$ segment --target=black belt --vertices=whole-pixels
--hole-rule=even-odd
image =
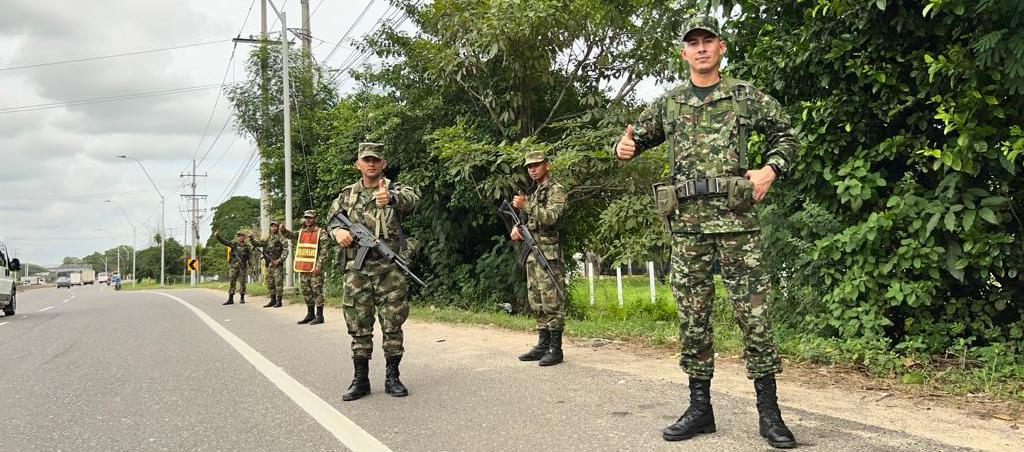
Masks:
[[[684,180],[676,184],[676,191],[678,199],[686,199],[702,195],[725,195],[728,193],[729,179],[725,178],[700,178]]]

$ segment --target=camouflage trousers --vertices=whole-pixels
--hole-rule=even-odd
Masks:
[[[302,273],[295,273],[299,276],[302,294],[306,304],[312,306],[320,307],[324,306],[324,292],[323,288],[324,282],[324,275],[322,272],[318,274],[311,272],[306,272]]]
[[[229,270],[229,295],[236,293],[236,285],[240,286],[237,292],[244,296],[246,292],[246,285],[248,273],[245,267],[232,266]]]
[[[275,267],[273,266],[266,266],[266,284],[269,294],[278,298],[282,297],[284,285],[284,269],[280,266]]]
[[[761,238],[759,232],[713,234],[674,234],[672,238],[672,270],[670,279],[680,321],[680,337],[681,347],[680,366],[689,376],[699,379],[711,379],[714,372],[714,349],[711,317],[715,298],[715,285],[712,273],[713,261],[718,259],[721,276],[732,303],[735,318],[742,332],[744,340],[743,356],[746,362],[748,378],[754,379],[767,375],[781,372],[781,362],[774,343],[766,301],[766,293],[769,289],[767,276],[761,269]]]
[[[548,329],[559,331],[564,330],[564,301],[559,295],[551,279],[541,265],[534,260],[526,263],[528,298],[529,304],[536,317],[538,330]],[[548,260],[560,286],[564,288],[562,264],[557,260]]]
[[[406,299],[408,292],[406,277],[399,269],[389,262],[381,260],[367,260],[361,270],[353,270],[350,263],[347,271],[343,309],[348,331],[352,339],[351,347],[353,358],[368,358],[372,357],[375,315],[380,322],[383,335],[382,346],[385,356],[402,356],[404,352],[402,327],[409,314],[409,306]]]

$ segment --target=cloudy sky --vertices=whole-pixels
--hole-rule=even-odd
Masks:
[[[0,240],[27,261],[43,264],[56,264],[65,256],[80,256],[121,243],[131,244],[131,228],[117,206],[104,200],[118,200],[136,227],[139,247],[147,247],[159,225],[159,198],[137,163],[113,157],[120,153],[141,159],[166,200],[166,222],[169,234],[182,242],[186,233],[180,174],[189,168],[192,157],[205,158],[198,171],[209,175],[200,185],[200,192],[209,195],[208,208],[225,198],[240,177],[234,194],[258,197],[256,170],[243,171],[254,149],[250,139],[237,137],[230,123],[224,135],[217,135],[230,113],[228,104],[211,85],[244,79],[243,64],[249,48],[240,44],[231,62],[233,45],[229,38],[259,33],[259,0],[108,0],[101,2],[73,0],[4,0],[0,23]],[[370,9],[327,63],[338,68],[352,52],[351,45],[383,16],[393,13],[387,0],[310,0],[314,55],[322,62],[368,3]],[[288,27],[300,27],[300,0],[274,0],[288,13]],[[159,91],[173,94],[101,102],[97,99]],[[91,58],[179,46],[190,47],[100,59]],[[201,226],[201,241],[209,234],[208,220]],[[269,11],[271,28],[280,28]],[[47,64],[87,58],[83,62]]]

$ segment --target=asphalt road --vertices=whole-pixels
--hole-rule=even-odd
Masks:
[[[771,450],[757,435],[756,413],[751,398],[714,394],[718,433],[679,443],[663,442],[659,431],[682,412],[686,386],[571,362],[548,368],[516,361],[514,355],[490,345],[487,337],[448,338],[407,329],[403,379],[412,394],[401,400],[383,394],[383,355],[378,348],[371,363],[372,395],[353,403],[340,400],[351,378],[349,343],[339,311],[329,309],[326,326],[297,326],[297,308],[260,309],[266,299],[254,298],[246,305],[221,306],[222,295],[208,291],[167,291],[181,300],[154,292],[117,292],[104,287],[35,290],[20,295],[15,318],[0,317],[0,451],[314,451],[359,450],[432,451],[620,451],[746,451]],[[783,405],[784,413],[804,450],[883,451],[964,450],[921,437]]]

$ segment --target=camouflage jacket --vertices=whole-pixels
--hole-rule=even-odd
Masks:
[[[550,175],[547,179],[540,183],[535,191],[527,197],[522,210],[527,216],[527,227],[534,235],[539,248],[548,260],[562,260],[560,245],[560,229],[558,223],[566,204],[566,192],[562,185],[554,181]],[[527,261],[533,261],[535,257],[531,254]]]
[[[748,147],[750,130],[763,134],[765,151],[759,160],[762,165],[775,164],[784,175],[788,171],[796,144],[789,120],[778,101],[744,81],[722,77],[720,85],[702,101],[693,93],[689,82],[674,88],[658,99],[641,114],[634,127],[634,137],[638,154],[669,140],[668,156],[674,157],[672,169],[673,182],[703,177],[742,177],[750,167]],[[673,218],[673,232],[723,233],[759,230],[755,216],[748,211],[736,211],[727,209],[725,197],[702,197],[680,204],[678,215]]]
[[[384,183],[388,186],[391,193],[391,204],[382,208],[376,205],[375,194],[377,187],[363,188],[361,179],[343,188],[331,206],[331,216],[340,209],[354,222],[363,224],[392,249],[398,251],[402,248],[399,243],[400,232],[400,215],[412,210],[418,202],[419,196],[413,188],[399,183],[394,183],[384,178]],[[348,248],[347,253],[349,258],[354,258],[355,248]],[[334,236],[334,228],[329,235]]]
[[[227,241],[218,235],[214,235],[217,241],[230,249],[229,258],[229,266],[235,268],[247,268],[249,265],[252,257],[253,247],[249,242],[242,243],[235,240],[231,241]]]
[[[309,228],[305,227],[300,228],[299,231],[291,231],[287,229],[281,229],[281,235],[285,238],[290,239],[293,243],[298,241],[300,232],[306,231],[307,232],[319,229],[319,232],[317,242],[317,251],[315,268],[323,269],[323,263],[327,255],[327,249],[333,242],[327,232],[326,228],[315,225]]]
[[[288,246],[287,238],[284,236],[283,231],[276,234],[271,234],[267,239],[261,240],[253,240],[253,246],[261,248],[264,256],[271,261],[275,261],[279,260],[282,261],[273,267],[280,267],[285,259]],[[270,266],[271,262],[267,261],[267,265]]]

